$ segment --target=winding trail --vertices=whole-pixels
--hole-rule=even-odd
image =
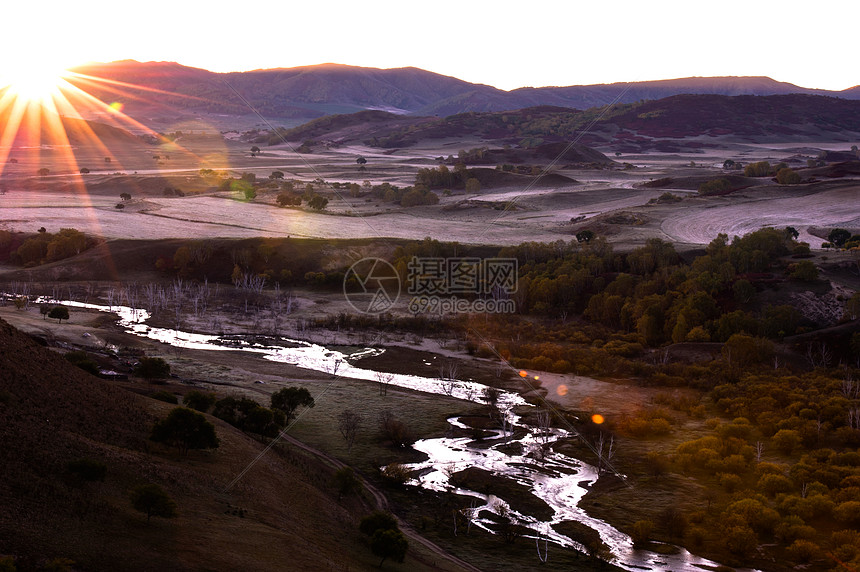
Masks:
[[[424,546],[434,554],[470,572],[482,572],[479,568],[449,553],[439,546],[421,535],[396,515],[394,515],[403,534],[412,540]],[[282,440],[319,458],[331,466],[337,469],[348,467],[345,463],[330,455],[306,444],[292,436],[284,434]],[[365,479],[362,475],[356,473],[356,477],[360,480],[365,489],[371,494],[377,509],[382,510],[389,510],[389,503],[385,494]]]

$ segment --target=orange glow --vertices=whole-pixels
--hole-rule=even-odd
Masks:
[[[525,370],[521,370],[519,373],[520,377],[522,377],[524,378],[528,376],[528,374]]]
[[[600,424],[604,423],[605,420],[603,416],[599,414],[594,414],[592,417],[592,421],[596,424]]]
[[[557,387],[556,391],[559,396],[566,396],[568,392],[568,389],[566,385],[562,384]]]
[[[541,378],[537,375],[535,375],[534,378],[534,380],[539,381],[540,379]]]

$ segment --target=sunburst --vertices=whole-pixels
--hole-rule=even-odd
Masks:
[[[0,70],[0,89],[4,90],[9,96],[19,99],[28,104],[32,102],[41,103],[57,95],[61,87],[68,85],[65,80],[69,72],[48,60],[35,56],[27,59],[9,58],[2,66]]]

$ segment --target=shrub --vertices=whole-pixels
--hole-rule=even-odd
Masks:
[[[376,511],[362,519],[359,525],[359,531],[366,535],[371,536],[378,530],[399,530],[396,518],[391,513],[383,511]]]
[[[373,535],[371,539],[371,551],[376,555],[382,557],[379,566],[380,568],[387,558],[391,558],[399,562],[403,562],[406,553],[408,549],[408,542],[402,532],[398,530],[377,530]]]
[[[795,171],[789,168],[781,168],[777,173],[776,177],[779,184],[783,184],[788,185],[797,184],[801,182],[801,178],[799,174]]]
[[[785,493],[791,491],[794,487],[791,481],[783,475],[771,474],[765,474],[758,480],[757,488],[764,493],[772,497],[779,493]]]
[[[744,176],[749,177],[761,177],[768,176],[771,172],[771,167],[768,161],[760,161],[762,162],[749,163],[744,169]]]
[[[166,391],[159,391],[150,395],[151,398],[165,402],[173,404],[178,404],[178,399],[176,395],[170,392]]]
[[[399,463],[390,463],[383,468],[381,472],[382,477],[392,483],[392,484],[401,485],[405,484],[410,478],[410,469]]]
[[[805,282],[811,282],[818,279],[818,270],[814,263],[810,261],[802,261],[791,265],[789,268],[791,278],[797,280]]]
[[[216,395],[211,393],[204,393],[200,391],[194,390],[187,393],[183,398],[183,404],[187,407],[206,413],[216,403]]]
[[[733,493],[741,488],[742,484],[742,478],[736,474],[726,473],[722,473],[718,475],[719,484],[729,493]]]
[[[131,492],[131,499],[132,505],[136,510],[147,514],[147,522],[153,516],[157,516],[165,518],[174,518],[176,515],[176,506],[173,501],[162,488],[155,484],[146,484],[134,488]]]
[[[734,526],[725,531],[723,536],[726,548],[734,554],[740,556],[748,556],[754,551],[757,545],[758,541],[756,534],[752,529],[746,526]]]
[[[732,184],[728,179],[722,178],[714,179],[701,184],[698,189],[699,194],[706,195],[712,195],[726,192],[732,189]]]
[[[160,379],[169,375],[170,367],[168,363],[163,358],[158,358],[142,357],[135,368],[135,374],[146,379]]]
[[[197,449],[216,448],[220,445],[214,427],[202,414],[183,407],[177,407],[172,410],[165,419],[156,422],[151,433],[150,439],[155,442],[162,443],[177,447],[182,454],[187,454],[189,449]]]
[[[93,375],[98,375],[99,371],[99,367],[96,362],[92,360],[86,352],[82,351],[74,351],[72,352],[67,352],[64,356],[65,359],[77,367]]]
[[[833,512],[837,521],[848,526],[860,527],[860,501],[847,501],[836,506]]]
[[[775,434],[772,438],[773,444],[782,452],[787,455],[793,453],[801,444],[801,438],[798,431],[787,429],[782,429]]]
[[[334,477],[334,483],[338,490],[339,496],[352,494],[361,490],[361,483],[356,477],[352,468],[350,467],[344,467],[335,472]]]
[[[807,563],[820,556],[821,552],[820,548],[815,544],[809,541],[801,539],[797,539],[788,549],[788,551],[796,562]]]

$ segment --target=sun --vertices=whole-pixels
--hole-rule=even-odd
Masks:
[[[0,66],[0,90],[5,90],[11,95],[28,102],[43,102],[56,95],[65,83],[65,79],[69,74],[62,66],[51,60],[37,55],[31,55],[30,57],[16,58],[8,58]]]

